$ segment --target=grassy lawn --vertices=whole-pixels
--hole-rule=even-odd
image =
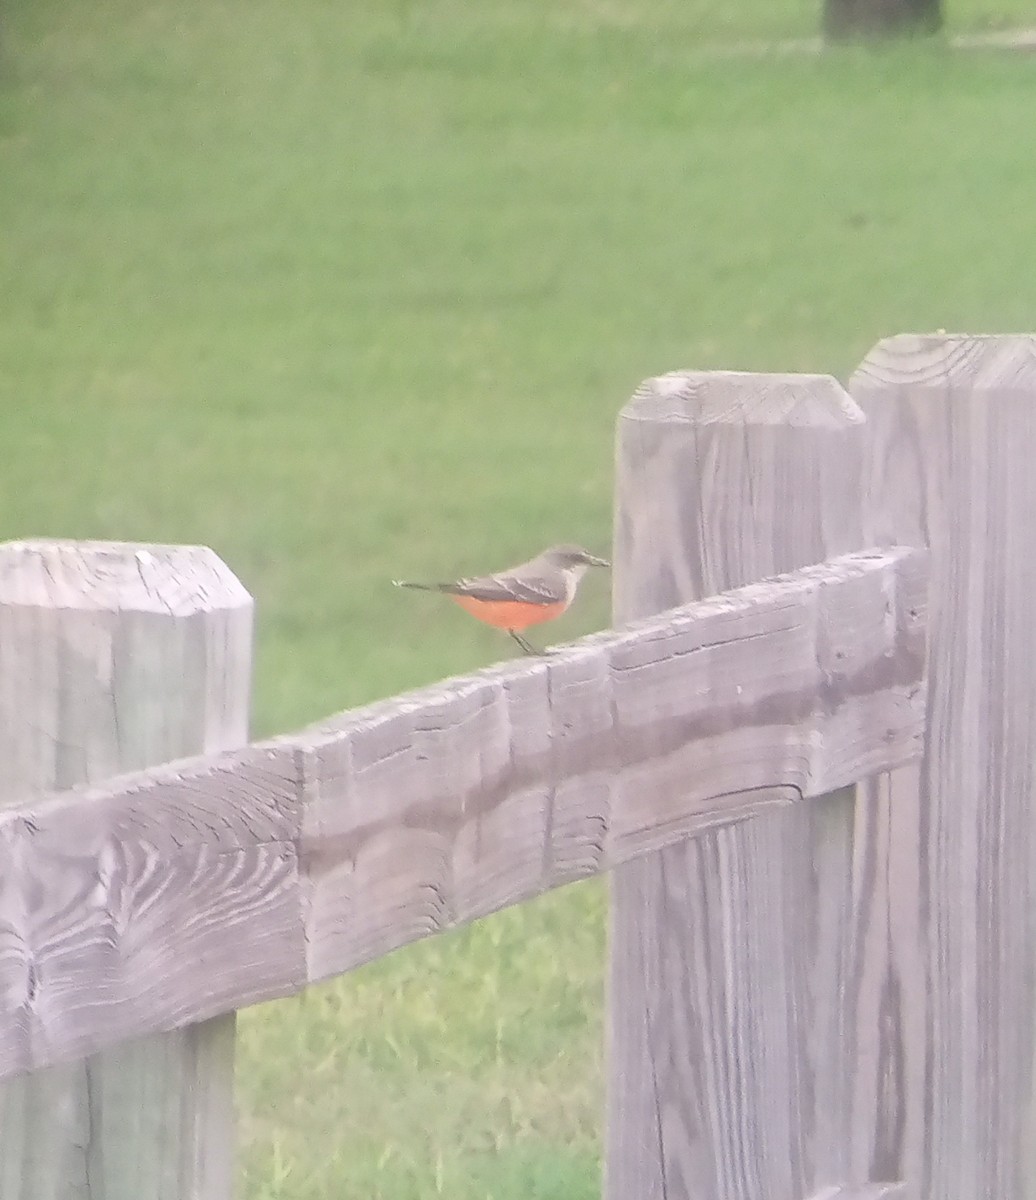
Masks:
[[[561,538],[609,548],[613,418],[643,376],[680,366],[831,371],[844,377],[878,336],[905,329],[1017,330],[1036,326],[1034,59],[924,47],[759,59],[719,53],[722,42],[813,34],[816,5],[795,0],[497,0],[481,5],[452,0],[70,2],[7,0],[0,24],[0,538],[44,535],[209,543],[259,599],[255,732],[282,731],[339,709],[510,655],[509,643],[434,597],[392,590],[388,580],[503,566]],[[578,1200],[598,1194],[603,889],[585,885],[408,951],[305,996],[244,1013],[239,1070],[245,1200],[339,1199]],[[962,0],[947,11],[956,32],[1036,22],[1021,0]],[[607,623],[607,584],[596,579],[558,634],[565,638]]]

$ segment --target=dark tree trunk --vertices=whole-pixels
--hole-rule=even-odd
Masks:
[[[888,37],[933,34],[940,30],[942,23],[941,0],[824,0],[823,27],[824,36],[831,40],[872,39]]]

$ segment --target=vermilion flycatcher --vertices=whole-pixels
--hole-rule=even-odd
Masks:
[[[589,566],[608,567],[609,563],[578,546],[565,544],[552,547],[525,563],[498,573],[440,583],[393,581],[396,586],[445,593],[469,613],[485,623],[507,631],[527,654],[540,654],[520,633],[531,626],[556,618],[567,609],[575,597],[579,582]]]

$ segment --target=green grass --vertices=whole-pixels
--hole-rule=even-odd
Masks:
[[[609,547],[613,418],[643,376],[682,366],[849,372],[878,336],[904,329],[1030,330],[1036,322],[1032,58],[924,47],[759,59],[719,53],[721,42],[812,34],[815,5],[789,0],[712,4],[690,0],[328,1],[168,2],[7,0],[0,57],[0,538],[38,535],[205,542],[218,550],[259,599],[256,733],[268,733],[510,654],[508,643],[434,597],[396,592],[387,580],[502,566],[560,538]],[[571,1200],[595,1195],[601,1108],[602,889],[582,886],[393,957],[304,997],[244,1014],[239,1068],[246,1200],[451,1196],[451,1200]],[[970,1],[947,9],[956,31],[1036,21],[1026,4]],[[592,580],[559,637],[607,623],[606,584]]]

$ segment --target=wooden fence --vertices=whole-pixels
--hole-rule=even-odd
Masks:
[[[1029,529],[1036,521],[1036,337],[899,336],[876,346],[845,391],[830,377],[678,373],[647,381],[621,415],[617,437],[615,631],[335,717],[297,734],[247,746],[252,600],[210,550],[25,541],[0,550],[0,1200],[228,1200],[233,1191],[233,1010],[351,969],[396,947],[585,876],[612,870],[605,1193],[610,1200],[1036,1200],[1033,990],[1036,985],[1036,839],[1031,818],[1036,709],[1030,642],[1036,611]]]

